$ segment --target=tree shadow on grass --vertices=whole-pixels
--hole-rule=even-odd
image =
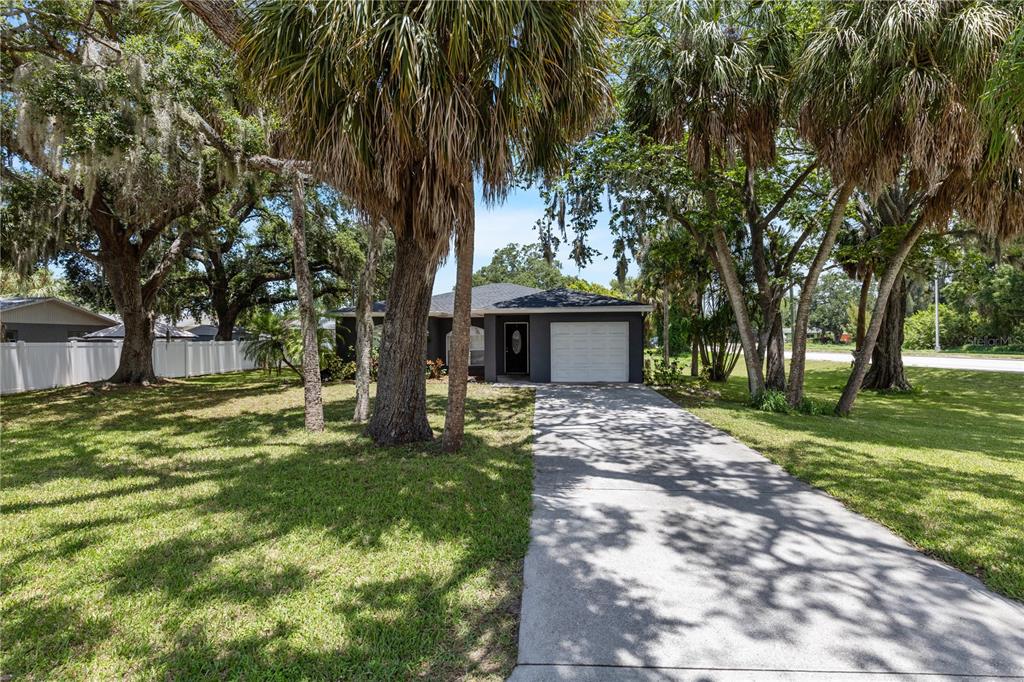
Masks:
[[[374,447],[348,419],[352,409],[351,391],[328,391],[325,409],[329,432],[319,437],[303,434],[301,403],[274,410],[272,393],[265,406],[233,415],[203,412],[220,403],[259,398],[259,385],[236,389],[228,382],[204,397],[186,396],[184,411],[173,411],[158,387],[138,398],[169,409],[148,412],[142,404],[125,407],[121,416],[99,425],[76,413],[74,399],[57,407],[67,419],[43,413],[43,422],[79,432],[73,446],[51,455],[41,443],[13,458],[12,496],[3,511],[23,521],[8,558],[5,590],[24,617],[5,618],[5,642],[26,640],[25,647],[5,651],[4,673],[45,677],[70,660],[70,675],[85,674],[94,651],[102,649],[113,676],[266,678],[271,677],[390,679],[418,674],[449,680],[474,670],[482,674],[508,673],[513,662],[517,611],[507,606],[518,598],[520,561],[527,545],[531,473],[530,432],[522,416],[532,410],[531,392],[470,393],[465,451],[443,456],[432,444],[388,449]],[[128,638],[117,630],[82,627],[74,638],[65,629],[78,627],[70,610],[62,625],[30,612],[86,599],[109,623],[131,615],[138,630]],[[444,404],[444,396],[430,395],[429,408],[436,419]],[[24,595],[43,593],[35,607]],[[118,443],[118,455],[106,452],[110,442]]]

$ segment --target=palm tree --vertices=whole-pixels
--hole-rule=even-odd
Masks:
[[[317,339],[319,320],[314,304],[310,269],[307,255],[305,221],[306,217],[305,181],[301,174],[297,172],[292,174],[291,218],[290,222],[294,270],[303,344],[302,363],[304,394],[304,419],[306,431],[319,432],[324,431],[324,424],[320,361]]]
[[[290,362],[288,347],[290,338],[293,334],[284,318],[268,310],[252,312],[246,324],[246,330],[252,337],[243,343],[243,352],[256,366],[269,371],[275,368],[280,372],[281,365],[285,364],[301,377],[302,373]]]
[[[755,400],[765,389],[763,358],[784,289],[772,294],[763,250],[764,230],[782,207],[761,213],[752,190],[757,169],[776,160],[775,137],[784,117],[782,106],[795,40],[781,3],[751,3],[738,0],[681,0],[650,8],[627,45],[627,80],[623,95],[626,119],[634,126],[662,142],[684,142],[689,165],[697,177],[706,180],[703,200],[712,211],[719,198],[709,174],[726,168],[738,156],[746,168],[749,223],[765,323],[762,333],[755,331],[724,224],[715,221],[708,236],[691,227],[695,239],[705,247],[721,277],[736,319],[747,368],[749,391]],[[794,188],[785,194],[784,204],[806,178],[810,169],[799,175]]]
[[[400,443],[433,438],[427,419],[423,370],[423,340],[435,272],[454,232],[470,229],[474,207],[473,176],[482,182],[485,200],[500,199],[518,171],[545,168],[561,157],[568,144],[588,131],[607,103],[607,40],[611,27],[610,2],[574,2],[370,3],[282,0],[246,5],[246,14],[235,15],[233,3],[187,0],[186,4],[238,52],[244,73],[280,106],[296,155],[313,161],[319,175],[347,194],[371,218],[384,218],[395,235],[395,259],[380,355],[377,400],[367,431],[378,443]],[[456,403],[465,389],[458,371],[452,397]]]
[[[1011,154],[1024,152],[1021,137],[1024,133],[1024,22],[1021,22],[1007,41],[989,79],[983,99],[987,125],[991,136],[989,150],[993,159],[999,159]]]
[[[912,190],[923,192],[922,208],[906,232],[881,277],[872,318],[836,412],[849,413],[868,368],[890,295],[905,259],[928,226],[946,224],[952,210],[967,211],[994,230],[1006,222],[997,207],[1019,206],[1019,188],[1006,183],[978,182],[987,138],[979,113],[979,100],[1000,49],[1024,13],[1020,6],[991,2],[900,1],[884,3],[834,2],[828,6],[801,57],[794,92],[800,105],[800,131],[818,151],[819,158],[843,187],[855,183],[872,196],[896,184],[904,167],[912,179]]]

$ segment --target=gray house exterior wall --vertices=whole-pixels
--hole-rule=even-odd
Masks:
[[[34,342],[68,342],[69,333],[78,336],[107,328],[111,325],[104,325],[44,323],[8,322],[4,321],[4,328],[6,332],[16,334],[17,341]]]
[[[498,376],[506,374],[503,367],[504,353],[504,322],[529,322],[529,380],[538,383],[551,382],[550,351],[550,323],[555,322],[580,322],[625,321],[629,323],[629,382],[642,384],[644,343],[643,334],[643,313],[617,313],[610,311],[589,313],[542,313],[526,315],[486,315],[484,321],[486,354],[485,377],[486,381],[495,381]]]
[[[446,336],[452,329],[452,319],[445,317],[432,317],[428,317],[427,336],[425,347],[425,360],[446,359]],[[356,338],[355,317],[339,317],[336,323],[336,340],[338,356],[344,361],[355,360],[354,348]],[[472,376],[484,376],[486,370],[481,366],[471,366],[468,373]],[[472,325],[481,328],[485,328],[484,318],[472,318]],[[380,325],[384,318],[375,316],[374,321],[376,325]],[[490,349],[485,346],[485,355]],[[488,343],[485,335],[485,344]]]

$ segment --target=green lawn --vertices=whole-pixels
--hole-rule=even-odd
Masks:
[[[757,411],[744,405],[746,379],[741,365],[722,390],[722,399],[698,401],[674,390],[665,393],[714,425],[728,431],[802,479],[830,493],[850,507],[886,525],[924,551],[981,578],[994,589],[1017,599],[1024,599],[1024,374],[907,368],[908,375],[917,390],[907,394],[862,393],[851,418],[780,414]],[[836,363],[808,363],[807,392],[813,398],[835,404],[850,369]]]
[[[98,392],[74,388],[3,399],[3,467],[1,672],[16,679],[396,679],[503,679],[514,665],[522,562],[528,543],[531,481],[532,392],[478,385],[470,386],[465,452],[446,456],[434,446],[376,449],[349,420],[354,400],[350,384],[325,387],[326,434],[311,436],[302,432],[302,391],[291,382],[252,373],[181,381],[147,389]],[[428,386],[432,424],[441,427],[446,385]]]

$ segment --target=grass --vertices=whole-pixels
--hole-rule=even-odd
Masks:
[[[904,394],[862,393],[851,418],[772,413],[755,410],[746,405],[746,379],[741,366],[722,388],[720,399],[695,398],[681,390],[664,393],[712,424],[727,431],[804,480],[838,498],[853,509],[884,524],[922,550],[985,581],[992,589],[1024,601],[1024,374],[906,368],[915,390]],[[807,393],[814,400],[835,404],[849,371],[847,367],[828,362],[810,362],[806,381]]]
[[[349,385],[325,386],[326,434],[308,435],[302,429],[302,390],[289,381],[251,373],[198,378],[148,389],[96,392],[78,387],[3,399],[3,467],[1,672],[16,679],[456,679],[504,679],[515,663],[521,564],[528,543],[532,462],[530,456],[532,392],[476,385],[469,387],[466,447],[458,456],[443,455],[435,445],[376,449],[350,421],[354,389]],[[441,427],[445,383],[427,386],[432,425]]]

